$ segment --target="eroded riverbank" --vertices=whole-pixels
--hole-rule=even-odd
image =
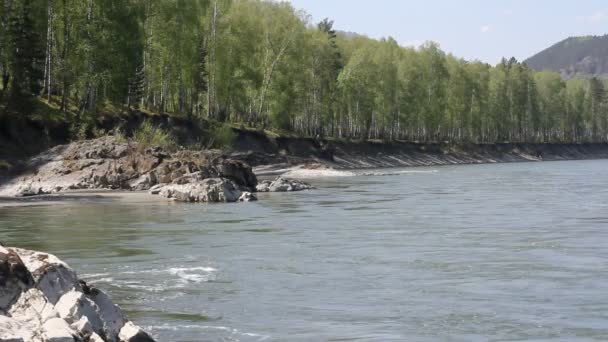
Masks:
[[[194,205],[156,200],[143,203],[71,201],[62,206],[19,207],[0,210],[0,234],[5,244],[54,253],[81,272],[82,279],[106,291],[127,315],[159,341],[315,341],[320,340],[423,341],[549,340],[572,341],[601,340],[608,334],[606,272],[608,233],[606,229],[608,160],[570,162],[520,163],[366,170],[371,173],[389,172],[393,176],[324,178],[309,180],[318,189],[312,192],[259,194],[260,202],[231,205]]]

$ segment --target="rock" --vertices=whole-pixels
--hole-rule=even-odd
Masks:
[[[88,342],[105,342],[98,334],[94,333],[91,333],[88,338]]]
[[[79,289],[78,279],[75,272],[65,263],[54,256],[49,254],[13,248],[12,250],[16,252],[21,258],[34,279],[35,287],[42,291],[49,302],[54,305],[66,293],[74,289]]]
[[[219,176],[220,177],[229,179],[235,182],[236,184],[245,189],[252,190],[256,188],[257,182],[257,178],[253,172],[250,166],[243,164],[243,163],[232,160],[221,159],[216,163],[215,168]]]
[[[34,281],[31,274],[18,254],[11,250],[0,246],[0,310],[8,311],[8,309],[23,291],[26,287],[33,285]]]
[[[23,324],[15,319],[6,316],[0,315],[0,341],[7,342],[29,342],[32,338],[32,333],[28,331],[28,329],[23,326]]]
[[[272,183],[272,181],[266,180],[264,180],[257,185],[256,190],[261,193],[264,192],[270,192],[270,186]]]
[[[12,197],[17,196],[33,196],[58,192],[88,189],[116,189],[142,191],[154,189],[152,193],[159,194],[157,184],[172,185],[181,185],[201,182],[206,179],[225,179],[231,181],[240,191],[254,191],[258,181],[250,166],[239,161],[228,159],[215,151],[196,152],[192,151],[182,151],[170,153],[158,148],[143,149],[135,143],[127,144],[118,141],[111,136],[94,140],[75,142],[68,145],[55,147],[31,159],[24,168],[26,172],[0,184],[0,196]],[[180,200],[188,201],[190,196],[177,194]],[[230,195],[225,196],[228,201],[236,201],[240,194],[233,200]]]
[[[315,188],[309,184],[299,180],[293,180],[280,177],[273,181],[269,181],[267,180],[260,183],[257,187],[257,192],[290,192],[308,190]]]
[[[149,189],[149,193],[152,195],[156,195],[160,194],[161,191],[164,186],[163,184],[158,184]]]
[[[77,327],[79,332],[84,333],[90,332],[105,333],[104,324],[100,317],[99,308],[91,299],[87,298],[83,292],[77,291],[71,291],[62,296],[55,306],[55,308],[60,317],[68,323]],[[91,331],[85,331],[88,327]]]
[[[218,178],[212,178],[187,184],[175,185],[169,185],[165,186],[160,189],[160,196],[172,199],[181,202],[209,202],[213,203],[224,202],[237,202],[241,196],[242,192],[235,183],[230,180]]]
[[[154,342],[154,340],[145,332],[140,328],[136,326],[131,322],[127,322],[121,330],[119,336],[121,342]]]
[[[7,248],[0,246],[0,330],[0,341],[29,342],[79,342],[83,341],[98,342],[153,341],[152,338],[132,323],[127,324],[127,320],[119,307],[114,304],[104,292],[79,280],[74,272],[69,266],[53,255],[16,248]],[[129,339],[123,339],[122,335],[128,336]]]
[[[35,328],[44,324],[51,319],[58,318],[59,316],[53,305],[48,302],[44,294],[39,289],[32,288],[22,294],[17,302],[12,305],[8,313],[12,318],[17,320],[33,331]]]
[[[126,322],[126,319],[120,308],[112,302],[109,296],[100,290],[96,289],[93,289],[88,296],[96,304],[99,309],[99,316],[103,322],[103,327],[104,335],[110,337],[118,336],[119,332]]]
[[[79,333],[84,336],[89,335],[96,334],[94,329],[90,321],[89,321],[87,317],[82,317],[81,319],[76,322],[71,324],[71,328],[78,332]]]
[[[48,342],[73,342],[78,341],[78,337],[76,332],[72,330],[68,323],[60,318],[53,318],[43,324],[41,332],[42,330],[43,341]]]
[[[249,192],[245,192],[240,196],[239,201],[242,202],[248,202],[257,201],[258,199],[256,196]]]
[[[144,191],[149,190],[152,186],[153,184],[151,180],[149,175],[143,175],[136,179],[131,181],[128,183],[131,190],[138,191]]]

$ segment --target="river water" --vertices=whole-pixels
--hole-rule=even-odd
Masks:
[[[72,201],[59,205],[43,205],[0,209],[0,238],[5,244],[52,252],[70,263],[82,277],[108,292],[129,313],[130,317],[161,341],[498,341],[510,340],[591,341],[608,339],[608,161],[574,161],[382,170],[392,175],[314,179],[315,191],[287,194],[263,194],[257,203],[222,205],[196,205],[130,200],[106,200]]]

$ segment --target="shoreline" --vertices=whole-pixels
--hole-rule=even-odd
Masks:
[[[72,203],[82,204],[84,202],[95,203],[93,204],[123,202],[126,204],[147,204],[160,203],[158,199],[149,195],[146,191],[111,190],[106,190],[96,189],[94,190],[84,190],[70,191],[52,194],[48,194],[24,197],[12,197],[0,196],[0,209],[5,208],[11,208],[56,205],[68,205]],[[172,201],[166,200],[167,203],[175,203]]]
[[[606,158],[589,159],[535,160],[503,162],[467,163],[443,164],[411,166],[378,167],[354,169],[341,169],[323,168],[307,169],[299,165],[291,167],[280,166],[273,169],[273,165],[253,170],[260,180],[266,180],[273,179],[278,176],[296,179],[312,180],[326,178],[396,176],[408,173],[433,173],[440,172],[440,170],[431,170],[425,171],[419,169],[432,167],[465,166],[506,164],[552,162],[591,161],[607,160]],[[0,196],[0,209],[40,206],[80,204],[85,203],[95,204],[114,203],[121,202],[127,204],[158,204],[164,202],[169,204],[177,202],[170,199],[159,198],[151,195],[146,191],[90,189],[91,190],[75,190],[51,194],[47,194],[24,197],[12,197]]]
[[[270,185],[277,176],[283,180],[328,177],[370,176],[388,173],[376,171],[380,169],[428,167],[454,165],[471,165],[525,162],[608,159],[608,143],[586,144],[467,144],[391,142],[351,142],[301,138],[273,137],[257,132],[243,131],[231,151],[205,150],[166,149],[121,141],[111,136],[56,146],[28,160],[19,171],[9,178],[0,179],[0,206],[16,206],[34,203],[75,200],[82,201],[94,199],[95,194],[104,194],[100,198],[108,198],[107,191],[111,189],[131,192],[146,191],[152,195],[185,202],[231,202],[256,200],[255,194],[261,181]],[[298,191],[303,188],[296,183],[281,182],[277,179],[275,191]],[[147,203],[149,196],[142,194],[139,198]],[[121,198],[134,197],[122,194]]]

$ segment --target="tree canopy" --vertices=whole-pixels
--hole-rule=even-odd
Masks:
[[[555,72],[536,72],[513,58],[505,59],[495,66],[477,61],[466,61],[445,53],[438,44],[430,42],[416,49],[401,46],[392,38],[377,40],[358,35],[339,34],[330,18],[314,24],[308,15],[286,2],[254,0],[0,0],[0,110],[3,115],[27,115],[27,103],[37,97],[56,102],[62,111],[73,113],[75,121],[92,120],[109,105],[126,110],[139,110],[202,118],[263,128],[283,129],[303,135],[363,139],[396,139],[417,141],[490,142],[563,142],[608,140],[608,100],[604,83],[599,79],[565,81]]]

